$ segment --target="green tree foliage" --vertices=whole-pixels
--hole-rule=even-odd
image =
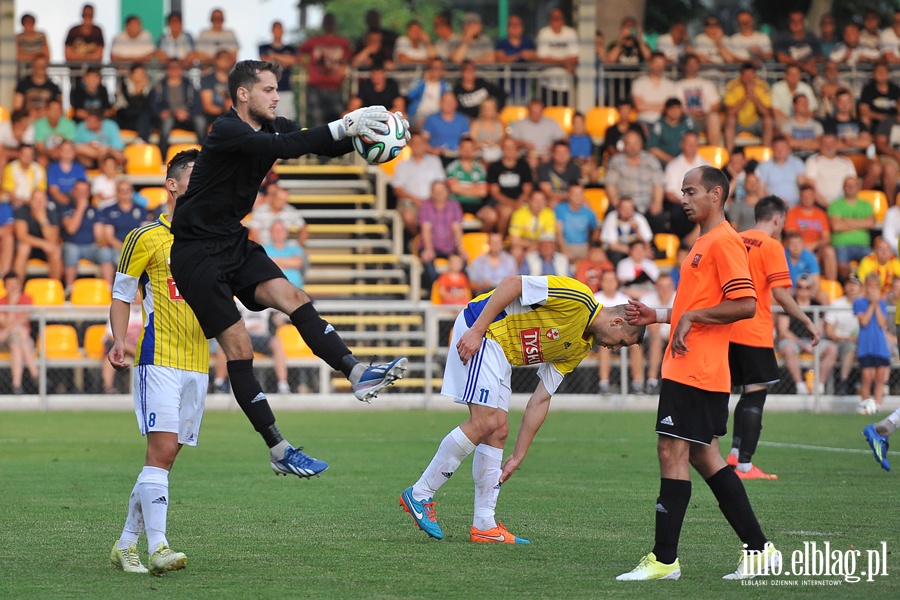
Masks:
[[[653,0],[646,3],[646,11],[644,29],[648,32],[663,34],[667,33],[672,23],[675,18],[687,23],[705,13],[706,9],[700,0]],[[615,38],[618,33],[617,27],[611,36],[607,36],[609,40]]]
[[[393,30],[399,35],[404,34],[407,22],[412,19],[418,19],[431,35],[433,15],[452,6],[452,2],[416,0],[380,0],[376,3],[371,0],[324,0],[322,4],[325,11],[335,13],[337,20],[337,33],[349,39],[353,42],[361,38],[366,29],[364,19],[366,11],[372,8],[378,9],[382,17],[382,28]]]
[[[852,21],[861,25],[864,12],[869,9],[875,9],[882,16],[882,27],[887,26],[893,13],[900,5],[894,0],[834,0],[830,11],[834,16],[839,28],[845,24]],[[808,11],[812,0],[754,0],[753,4],[762,22],[771,24],[777,31],[786,29],[788,11],[795,10]],[[819,24],[808,22],[806,27],[815,32]]]

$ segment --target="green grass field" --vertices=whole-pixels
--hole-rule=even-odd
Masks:
[[[888,542],[888,575],[872,582],[844,583],[839,587],[775,587],[789,577],[768,578],[764,587],[720,580],[736,566],[740,546],[705,485],[696,477],[679,552],[684,574],[679,582],[622,583],[613,580],[651,549],[658,476],[651,414],[552,412],[519,473],[503,487],[497,514],[514,533],[532,540],[531,546],[493,546],[467,542],[473,504],[470,460],[437,495],[439,519],[447,537],[442,541],[429,540],[397,506],[398,494],[418,477],[444,434],[461,421],[465,411],[446,413],[361,411],[350,413],[281,414],[280,430],[332,467],[323,477],[307,481],[273,476],[264,446],[240,413],[208,413],[198,448],[184,449],[170,478],[169,541],[189,557],[188,569],[159,578],[116,572],[107,562],[108,551],[121,530],[127,499],[143,461],[144,442],[138,436],[133,415],[96,413],[4,413],[0,423],[0,598],[584,598],[863,597],[900,598],[899,473],[884,473],[874,462],[860,433],[867,419],[853,415],[770,414],[765,422],[764,442],[848,449],[842,452],[764,444],[757,455],[759,465],[782,476],[778,482],[748,482],[748,491],[767,534],[787,556],[807,541],[830,542],[833,549],[875,549]],[[521,416],[513,414],[511,440]],[[864,552],[856,573],[866,568]]]

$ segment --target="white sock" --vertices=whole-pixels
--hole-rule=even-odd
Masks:
[[[141,534],[144,530],[144,523],[140,498],[138,483],[136,483],[130,495],[127,515],[124,527],[121,535],[117,544],[117,549],[124,550],[137,542]]]
[[[413,487],[413,498],[418,501],[433,497],[435,493],[452,475],[464,459],[475,450],[475,446],[466,436],[458,426],[448,434],[442,441],[434,457],[422,475]]]
[[[362,374],[366,369],[367,367],[361,363],[357,363],[352,369],[348,379],[354,385],[358,383],[360,379]]]
[[[474,501],[474,511],[473,526],[480,530],[486,531],[496,527],[495,510],[500,489],[499,479],[501,472],[501,463],[504,449],[494,447],[481,443],[476,449],[473,458],[473,468],[472,473],[475,486]]]
[[[139,475],[137,487],[139,491],[144,523],[146,528],[149,551],[152,554],[160,543],[168,545],[165,533],[166,529],[167,513],[169,497],[168,488],[168,471],[157,467],[145,466]]]
[[[287,448],[290,446],[289,442],[284,439],[276,445],[270,449],[270,454],[275,460],[279,460],[283,459]]]
[[[739,449],[737,448],[733,448],[730,450],[730,454],[735,456],[736,457],[740,456],[739,455]]]
[[[739,462],[736,468],[738,471],[743,472],[745,473],[750,471],[752,467],[752,462],[745,463]]]
[[[900,409],[897,409],[876,425],[877,429],[885,431],[884,436],[888,437],[894,433],[900,426]]]

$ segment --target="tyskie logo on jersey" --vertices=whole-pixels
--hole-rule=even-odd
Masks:
[[[179,290],[175,281],[172,277],[167,277],[167,283],[170,300],[175,301],[185,301]]]
[[[522,346],[523,360],[525,365],[539,364],[543,362],[541,342],[541,331],[539,327],[535,327],[524,330],[520,332],[520,342]]]

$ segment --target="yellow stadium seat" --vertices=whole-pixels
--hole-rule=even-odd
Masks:
[[[831,302],[844,295],[843,289],[841,284],[839,281],[826,279],[820,279],[820,289],[825,293],[829,300]]]
[[[887,197],[884,192],[877,190],[861,190],[858,195],[860,199],[864,200],[872,205],[875,213],[876,222],[883,223],[888,207]]]
[[[591,136],[596,144],[602,141],[608,128],[614,125],[619,119],[619,111],[614,107],[594,107],[589,110],[585,116],[585,126],[587,134]]]
[[[717,146],[705,145],[698,148],[698,154],[712,165],[720,169],[728,162],[729,154],[727,150],[722,146]]]
[[[152,211],[165,204],[168,199],[168,192],[165,187],[152,186],[141,188],[138,193],[147,199],[147,209]]]
[[[65,297],[62,283],[58,280],[46,278],[35,278],[27,281],[24,287],[24,292],[31,297],[35,305],[61,305],[65,303]]]
[[[469,264],[480,256],[488,252],[488,233],[484,232],[469,232],[462,235],[461,248],[467,255]]]
[[[0,122],[2,122],[6,121],[10,119],[10,114],[8,110],[4,107],[0,105]]]
[[[104,341],[106,333],[106,325],[102,324],[94,324],[87,328],[84,335],[84,342],[83,346],[85,355],[89,358],[101,360],[106,356],[106,351]]]
[[[665,258],[659,259],[655,261],[659,266],[672,268],[676,265],[677,257],[677,253],[681,243],[680,239],[677,235],[668,233],[657,233],[654,237],[654,243],[657,249],[665,253]]]
[[[526,106],[516,105],[506,105],[501,111],[499,117],[500,121],[503,123],[504,127],[508,127],[514,121],[521,120],[527,117],[528,113],[528,109]]]
[[[748,160],[753,159],[759,162],[763,162],[772,158],[772,150],[769,146],[753,145],[750,146],[744,146],[743,151],[745,156]]]
[[[572,129],[572,120],[575,113],[573,108],[566,106],[549,106],[544,108],[543,112],[544,116],[553,120],[559,124],[559,125],[567,135],[571,133]]]
[[[158,146],[152,144],[142,143],[127,145],[124,150],[126,160],[125,172],[129,175],[134,175],[138,174],[145,175],[150,174],[157,175],[163,173],[162,157]]]
[[[95,278],[83,278],[75,280],[72,286],[71,301],[73,305],[92,306],[98,306],[109,305],[111,301],[111,292],[109,284],[106,280]]]
[[[276,335],[282,342],[287,358],[313,358],[315,355],[300,335],[294,325],[280,325],[276,331]]]
[[[120,129],[120,137],[123,143],[127,145],[137,140],[138,136],[138,132],[134,130],[126,129]]]
[[[5,286],[2,279],[0,279],[0,299],[1,299],[6,296],[6,293]]]
[[[399,163],[408,159],[411,155],[411,149],[408,145],[403,148],[397,157],[392,160],[385,163],[381,163],[379,166],[386,176],[391,178],[396,168]]]
[[[48,359],[73,359],[84,358],[78,343],[77,333],[74,327],[70,325],[54,324],[46,326],[45,330],[46,344],[46,355]]]
[[[174,156],[180,152],[192,149],[200,150],[201,146],[198,144],[192,144],[188,143],[186,144],[174,144],[170,145],[167,151],[164,165],[168,164]]]
[[[170,140],[172,141],[177,140],[181,141],[186,140],[191,140],[195,142],[197,141],[197,136],[195,132],[190,130],[178,129],[177,128],[172,130],[170,134]]]
[[[584,196],[586,204],[592,209],[598,219],[601,223],[605,217],[609,206],[609,201],[605,190],[601,188],[584,188]]]

